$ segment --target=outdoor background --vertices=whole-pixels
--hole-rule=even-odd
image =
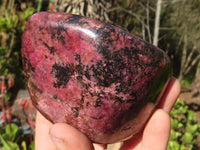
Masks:
[[[180,80],[182,87],[180,96],[171,113],[171,135],[168,147],[168,150],[200,150],[200,0],[48,0],[0,0],[0,150],[34,150],[35,110],[28,95],[24,79],[21,58],[21,39],[27,20],[33,13],[43,11],[65,12],[85,16],[96,19],[119,26],[137,36],[163,49],[169,56],[173,64],[173,75]],[[118,149],[118,145],[112,145],[112,149]]]

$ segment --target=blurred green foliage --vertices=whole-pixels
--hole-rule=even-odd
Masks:
[[[34,150],[34,142],[32,142],[29,146],[27,145],[25,140],[23,136],[20,132],[20,131],[19,127],[15,124],[11,123],[12,124],[8,124],[2,128],[0,128],[0,147],[2,147],[2,150]]]
[[[7,1],[3,1],[0,6],[0,75],[7,76],[12,73],[17,80],[15,82],[17,86],[24,86],[23,81],[22,69],[21,60],[21,51],[20,53],[21,45],[21,37],[27,21],[29,17],[33,14],[35,10],[31,5],[31,3],[25,4],[27,3],[24,3],[18,4],[13,1],[15,0],[11,0]]]
[[[5,113],[8,106],[8,102],[16,90],[25,86],[24,81],[22,64],[21,63],[21,38],[27,21],[30,16],[35,12],[35,8],[33,7],[31,3],[24,2],[18,3],[18,1],[12,0],[2,0],[0,3],[0,78],[1,76],[0,83],[0,91],[3,95],[0,99],[0,111]],[[0,150],[34,150],[34,144],[30,139],[26,140],[24,136],[25,135],[21,134],[20,126],[12,123],[6,122],[8,121],[4,117],[5,121],[0,127]],[[14,86],[14,92],[11,93],[10,88]],[[1,115],[0,120],[1,122],[3,117]]]
[[[175,103],[175,104],[170,114],[171,118],[171,134],[168,147],[168,150],[197,150],[197,147],[196,142],[197,136],[200,136],[200,125],[195,119],[196,115],[194,112],[190,111],[188,107],[183,101],[179,100]]]

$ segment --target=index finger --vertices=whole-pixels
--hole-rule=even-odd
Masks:
[[[164,93],[158,106],[158,108],[160,108],[167,112],[167,113],[171,113],[170,112],[174,104],[178,98],[180,93],[180,89],[181,87],[179,82],[176,78],[172,77],[169,82]]]

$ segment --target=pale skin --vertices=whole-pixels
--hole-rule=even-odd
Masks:
[[[169,114],[180,93],[180,85],[178,81],[173,77],[170,80],[168,85],[165,91],[161,101],[157,108],[147,123],[143,131],[136,136],[124,142],[124,143],[120,149],[121,150],[166,150],[170,134],[170,119]],[[71,126],[70,126],[65,123],[61,123],[53,124],[47,120],[38,112],[37,115],[36,122],[35,149],[38,150],[106,150],[106,145],[95,144],[90,141],[86,136]]]

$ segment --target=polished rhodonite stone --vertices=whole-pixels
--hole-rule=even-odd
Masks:
[[[33,15],[28,22],[23,35],[22,50],[22,54],[25,76],[30,95],[33,102],[37,109],[48,119],[54,123],[63,122],[70,124],[86,135],[94,142],[101,143],[111,143],[123,140],[138,133],[142,129],[158,103],[162,94],[164,88],[171,75],[171,64],[169,59],[163,51],[152,45],[117,27],[91,19],[75,15],[60,13],[41,12]]]

